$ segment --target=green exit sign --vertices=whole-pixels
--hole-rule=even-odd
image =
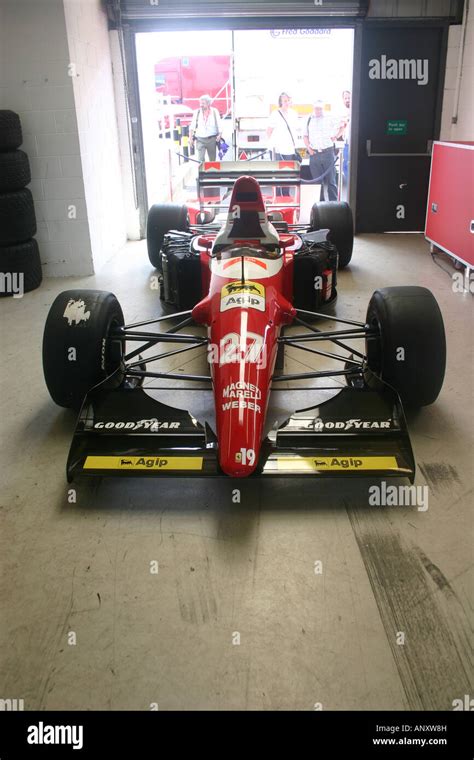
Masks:
[[[407,134],[407,124],[408,124],[407,120],[388,120],[386,123],[386,134],[389,135],[393,134],[394,135],[403,135]]]

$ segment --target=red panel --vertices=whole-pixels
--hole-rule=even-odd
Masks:
[[[474,225],[474,143],[441,143],[435,142],[433,149],[429,192],[425,232],[425,236],[436,245],[450,253],[457,258],[474,267],[474,233],[470,231],[472,221]]]

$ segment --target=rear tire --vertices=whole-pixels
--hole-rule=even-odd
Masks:
[[[93,290],[70,290],[60,293],[52,304],[46,321],[43,340],[43,367],[46,384],[53,400],[61,407],[79,409],[87,393],[96,385],[118,370],[122,362],[123,345],[121,341],[113,341],[109,339],[111,329],[125,325],[121,307],[115,296],[109,292]],[[111,382],[113,388],[123,380],[122,373],[118,372]]]
[[[366,320],[368,325],[378,331],[377,338],[368,338],[366,342],[366,352],[369,369],[378,377],[393,387],[399,394],[404,404],[408,406],[419,407],[431,404],[436,400],[443,384],[446,362],[446,342],[443,320],[437,301],[428,289],[415,286],[403,286],[380,289],[374,292],[369,303]]]
[[[339,256],[338,268],[343,269],[348,265],[352,257],[354,233],[352,212],[350,206],[345,202],[337,202],[327,201],[316,203],[312,206],[310,218],[310,230],[329,229],[328,239],[336,246]]]
[[[149,210],[147,222],[147,244],[149,260],[154,267],[160,272],[162,272],[161,252],[163,241],[165,234],[171,230],[184,231],[189,231],[189,219],[187,207],[183,205],[168,203],[170,204],[154,204]]]

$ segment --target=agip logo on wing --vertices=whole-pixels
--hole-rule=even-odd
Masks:
[[[222,312],[234,308],[253,308],[263,312],[265,309],[265,288],[259,283],[251,281],[241,282],[236,281],[228,283],[221,288],[221,298],[220,311]]]

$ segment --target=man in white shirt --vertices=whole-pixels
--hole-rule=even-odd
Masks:
[[[290,108],[291,98],[287,93],[284,92],[279,95],[278,102],[279,108],[273,111],[270,116],[267,129],[267,137],[272,148],[273,158],[276,160],[295,160],[298,123],[298,115],[296,111]],[[290,196],[289,188],[277,188],[277,195]]]
[[[211,97],[207,95],[200,96],[200,108],[194,112],[190,127],[190,135],[189,144],[191,152],[196,142],[198,160],[201,162],[205,161],[205,156],[207,151],[209,161],[215,161],[217,145],[222,136],[221,131],[221,118],[219,112],[215,107],[211,107]]]
[[[303,138],[310,157],[310,170],[313,180],[321,176],[321,183],[320,200],[337,201],[337,192],[334,145],[340,126],[340,119],[324,115],[323,101],[317,100],[314,104],[314,111],[307,121],[304,131]]]

